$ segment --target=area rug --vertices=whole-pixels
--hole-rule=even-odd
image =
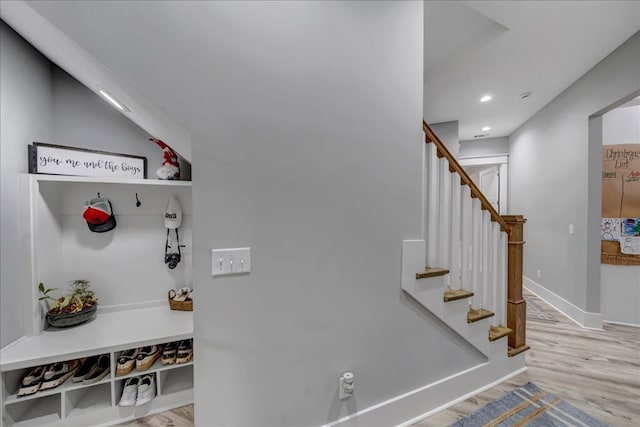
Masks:
[[[521,387],[492,402],[470,415],[454,423],[451,427],[527,426],[532,427],[563,426],[572,426],[607,427],[603,423],[549,393],[541,390],[535,385],[529,382]]]
[[[526,304],[526,319],[539,320],[553,322],[559,322],[549,311],[544,308],[537,302],[533,298],[525,296]]]

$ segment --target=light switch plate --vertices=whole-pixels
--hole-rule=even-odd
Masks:
[[[235,275],[249,273],[251,269],[251,262],[250,247],[245,247],[243,248],[212,249],[212,276]]]

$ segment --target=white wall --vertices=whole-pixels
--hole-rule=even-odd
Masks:
[[[422,156],[422,2],[280,2],[261,7],[254,3],[216,2],[216,22],[234,53],[233,60],[218,64],[215,74],[206,91],[216,94],[215,107],[228,105],[234,108],[204,107],[213,114],[194,131],[194,280],[198,287],[198,308],[194,311],[197,359],[195,370],[195,425],[321,425],[480,363],[484,359],[401,291],[401,240],[420,237]],[[252,272],[246,276],[211,278],[211,248],[251,246]],[[355,395],[345,402],[338,400],[338,377],[348,369],[356,375]],[[241,24],[246,16],[260,16],[251,26]],[[274,28],[271,22],[287,22]]]
[[[429,125],[433,131],[440,139],[455,158],[459,158],[459,125],[458,121],[453,121],[449,122],[445,122],[430,124]]]
[[[2,317],[0,333],[0,348],[22,336],[23,325],[22,300],[22,286],[25,285],[19,266],[21,262],[21,246],[18,179],[18,174],[27,171],[27,145],[34,140],[51,140],[52,134],[51,112],[53,103],[53,89],[50,63],[7,26],[4,22],[0,22],[0,137],[1,209],[0,300]]]
[[[640,325],[640,266],[622,266],[606,264],[601,264],[601,308],[604,320]],[[608,145],[634,143],[640,144],[640,106],[634,106],[617,108],[603,115],[602,124],[603,144]]]
[[[508,137],[498,137],[494,138],[490,138],[474,140],[466,140],[460,141],[459,152],[459,158],[471,157],[475,157],[495,155],[501,155],[508,154],[509,150],[509,142]]]
[[[525,285],[529,279],[575,308],[584,316],[600,313],[600,258],[601,144],[589,144],[589,116],[610,105],[640,88],[640,34],[637,33],[546,106],[509,137],[510,149],[509,212],[524,215],[528,220],[525,229],[524,265]],[[569,235],[569,224],[575,224],[575,234]],[[542,273],[537,277],[537,270]]]

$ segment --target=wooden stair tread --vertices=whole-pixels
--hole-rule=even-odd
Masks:
[[[467,323],[472,323],[491,317],[495,315],[495,313],[485,309],[474,309],[470,308],[467,314]]]
[[[446,269],[437,267],[428,268],[430,267],[425,267],[425,268],[424,272],[422,272],[416,273],[416,279],[422,279],[432,277],[442,276],[448,274],[450,270]]]
[[[509,347],[508,350],[508,356],[511,357],[515,356],[525,351],[530,349],[530,346],[526,344],[516,348]]]
[[[512,331],[510,328],[500,325],[497,326],[491,326],[489,332],[489,341],[495,341],[499,339],[509,335]]]
[[[473,296],[474,294],[473,292],[462,289],[452,289],[448,288],[444,293],[444,302],[446,302],[458,300],[468,298]]]

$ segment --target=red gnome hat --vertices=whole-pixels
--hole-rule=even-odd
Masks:
[[[176,180],[180,180],[180,173],[179,164],[178,160],[177,155],[166,143],[161,140],[154,138],[148,139],[156,144],[162,149],[163,153],[163,161],[162,166],[155,172],[159,179]]]

